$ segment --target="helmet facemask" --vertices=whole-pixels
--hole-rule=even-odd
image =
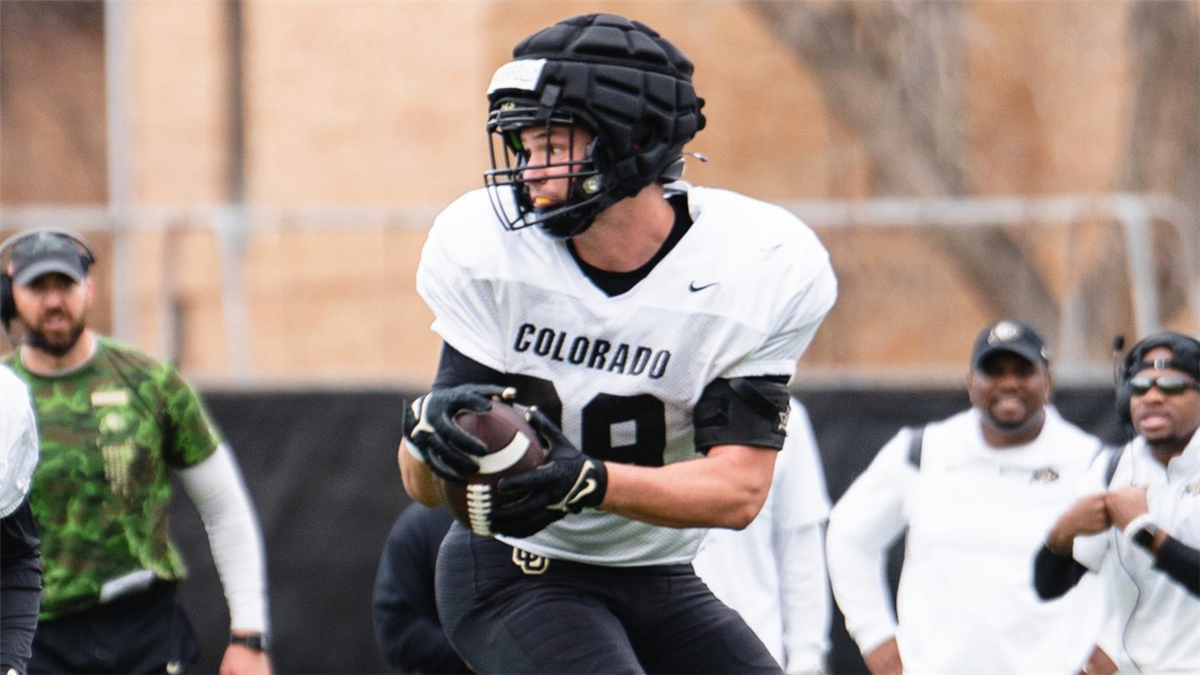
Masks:
[[[536,225],[552,236],[565,239],[581,234],[600,212],[617,201],[606,187],[612,183],[605,180],[596,164],[595,154],[602,141],[578,115],[562,110],[547,111],[529,103],[509,100],[496,107],[489,115],[488,127],[491,170],[485,173],[485,184],[495,212],[506,229],[513,230]],[[544,193],[555,181],[565,181],[565,197],[544,203],[537,203],[547,198],[534,192]],[[539,133],[529,131],[541,127],[544,147],[535,149],[527,147],[523,137],[539,138]],[[574,129],[582,129],[592,138],[585,148],[579,146]],[[565,147],[552,155],[552,149],[559,143],[551,143],[551,139],[563,136],[563,129],[567,130]]]

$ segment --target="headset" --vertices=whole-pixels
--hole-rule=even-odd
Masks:
[[[1115,393],[1114,405],[1120,422],[1120,428],[1124,434],[1126,443],[1133,440],[1136,435],[1136,431],[1133,426],[1130,410],[1131,392],[1127,384],[1128,377],[1124,363],[1135,350],[1131,349],[1127,356],[1122,356],[1127,341],[1124,335],[1116,335],[1113,340],[1112,358],[1113,362],[1113,378]]]
[[[8,270],[12,250],[22,241],[30,237],[43,234],[56,235],[67,239],[76,245],[79,251],[81,267],[86,274],[96,261],[95,253],[88,243],[77,234],[60,228],[38,228],[14,235],[0,244],[0,324],[8,334],[11,321],[18,315],[12,288],[14,281]]]
[[[1132,394],[1128,384],[1130,380],[1142,366],[1142,361],[1145,353],[1156,347],[1165,347],[1171,350],[1172,358],[1166,363],[1167,367],[1177,368],[1193,376],[1200,376],[1200,340],[1184,334],[1172,332],[1160,332],[1147,337],[1135,344],[1125,356],[1119,372],[1114,372],[1117,389],[1116,401],[1117,411],[1122,423],[1126,429],[1132,430],[1133,426],[1130,409]],[[1114,341],[1114,369],[1116,369],[1115,359],[1124,343],[1124,336],[1118,336]]]

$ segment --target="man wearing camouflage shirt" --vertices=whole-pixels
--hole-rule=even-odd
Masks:
[[[3,318],[18,320],[22,338],[19,350],[3,358],[30,387],[37,413],[42,456],[30,501],[42,536],[44,590],[29,672],[176,673],[186,671],[197,653],[196,639],[175,597],[175,585],[186,574],[182,562],[167,536],[172,471],[178,477],[202,517],[229,605],[232,638],[220,666],[221,675],[270,674],[272,667],[265,649],[267,609],[263,546],[257,520],[231,449],[220,440],[196,394],[174,368],[87,328],[86,318],[95,293],[89,271],[95,256],[82,240],[63,231],[41,230],[19,235],[5,247],[10,253],[4,268],[12,291],[0,294],[0,302],[9,303]]]

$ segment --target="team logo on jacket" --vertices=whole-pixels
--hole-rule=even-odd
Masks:
[[[1034,472],[1031,479],[1031,482],[1047,483],[1053,482],[1058,480],[1060,476],[1052,467],[1045,467]]]
[[[1200,482],[1192,482],[1185,487],[1185,495],[1190,496],[1195,496],[1200,495]]]

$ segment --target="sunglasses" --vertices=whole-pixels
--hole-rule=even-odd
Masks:
[[[1172,396],[1182,394],[1187,390],[1193,388],[1200,390],[1200,384],[1180,376],[1161,376],[1157,378],[1135,377],[1130,379],[1127,384],[1134,396],[1144,396],[1151,388],[1156,386],[1165,395]]]

